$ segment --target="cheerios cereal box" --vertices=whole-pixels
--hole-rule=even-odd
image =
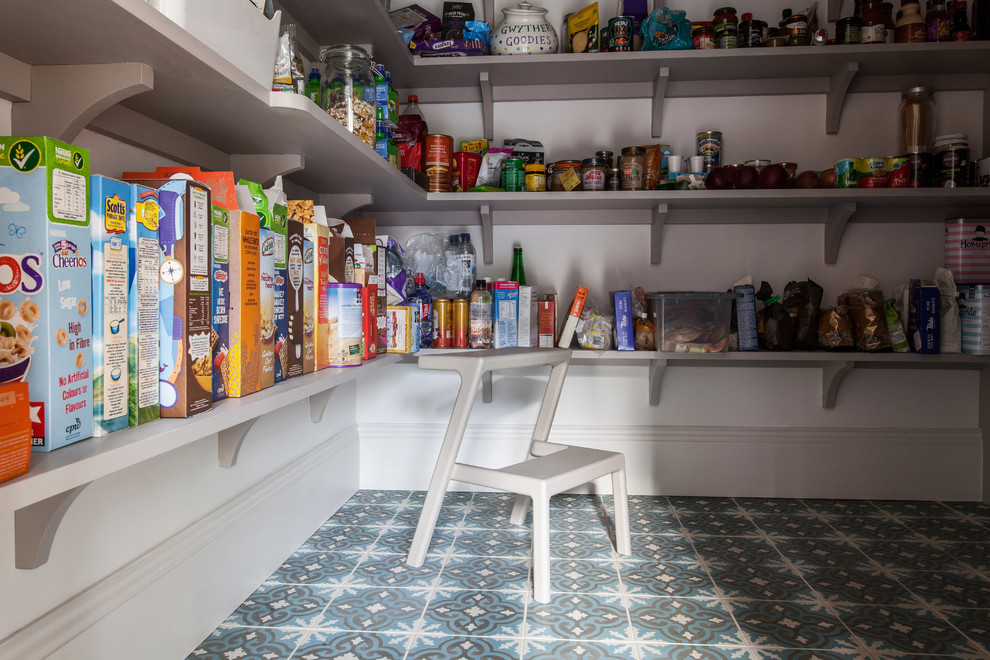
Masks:
[[[212,407],[211,303],[211,197],[209,187],[189,179],[175,179],[159,187],[159,201],[162,211],[159,229],[159,348],[160,352],[159,401],[161,417],[188,417]]]
[[[90,182],[90,228],[92,240],[93,316],[93,386],[94,436],[102,436],[128,427],[128,327],[129,243],[127,230],[130,196],[130,185],[121,181],[94,174]]]
[[[159,249],[158,230],[160,219],[160,208],[157,189],[131,183],[128,226],[130,254],[129,315],[128,330],[129,338],[129,425],[134,426],[159,419]]]
[[[0,383],[27,382],[29,386],[32,445],[34,451],[49,451],[90,437],[93,431],[92,352],[92,296],[89,197],[89,152],[85,149],[45,137],[0,137]]]

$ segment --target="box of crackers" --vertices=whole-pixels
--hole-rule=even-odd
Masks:
[[[92,368],[92,292],[89,199],[89,155],[88,150],[46,137],[0,137],[0,218],[5,229],[0,246],[0,383],[28,382],[32,425],[32,450],[47,452],[92,436],[93,427]]]

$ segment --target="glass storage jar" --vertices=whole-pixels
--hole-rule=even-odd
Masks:
[[[644,148],[639,146],[630,146],[622,149],[620,161],[621,190],[643,190],[645,186],[646,157]]]
[[[547,176],[548,183],[550,191],[564,191],[583,190],[581,180],[581,161],[573,160],[562,160],[554,162],[548,169]],[[569,185],[567,181],[570,181],[573,185]]]
[[[925,86],[916,86],[903,91],[899,109],[900,147],[900,155],[912,153],[931,153],[935,136],[936,114],[936,106],[932,95],[933,88]]]
[[[715,47],[720,49],[737,47],[738,19],[735,8],[727,6],[716,9],[714,12],[712,24],[715,34]]]
[[[589,191],[601,191],[605,189],[606,181],[606,173],[607,167],[604,159],[596,157],[582,160],[582,185],[584,190]]]
[[[546,191],[546,167],[542,164],[526,164],[524,170],[524,183],[526,192],[542,192]]]
[[[327,113],[353,134],[371,147],[375,147],[375,110],[374,97],[375,83],[371,71],[371,59],[368,53],[360,47],[349,45],[335,45],[327,48],[321,53],[321,59],[325,64],[320,97]]]

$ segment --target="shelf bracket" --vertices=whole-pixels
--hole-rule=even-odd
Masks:
[[[235,171],[238,177],[266,185],[272,182],[276,176],[290,174],[304,169],[305,163],[303,156],[299,154],[232,154],[230,157],[231,169]]]
[[[491,403],[493,400],[493,387],[492,380],[493,382],[492,372],[489,370],[482,374],[482,399],[483,403]]]
[[[826,409],[830,409],[834,408],[837,391],[840,383],[847,372],[855,366],[854,361],[845,361],[841,362],[829,363],[822,365],[822,407]]]
[[[667,359],[655,359],[650,361],[649,372],[649,405],[655,406],[659,404],[661,392],[662,379],[667,366]]]
[[[859,67],[858,61],[848,62],[830,77],[826,103],[826,134],[833,134],[838,133],[841,116],[848,87],[858,71]]]
[[[370,206],[374,203],[374,199],[373,195],[366,193],[347,193],[343,194],[321,194],[319,197],[319,203],[325,207],[328,218],[343,218],[347,215],[365,207]]]
[[[320,423],[323,419],[326,409],[335,388],[330,389],[320,392],[314,394],[309,397],[310,413],[310,421],[313,423]]]
[[[669,67],[661,67],[658,71],[653,84],[652,120],[651,131],[652,137],[656,138],[660,138],[662,134],[662,125],[663,109],[667,84],[669,79],[670,71]]]
[[[652,209],[651,234],[651,264],[660,264],[661,260],[663,231],[667,215],[669,210],[668,205],[666,203],[658,205]]]
[[[837,260],[838,249],[846,226],[850,218],[857,211],[857,204],[853,202],[846,203],[830,206],[827,211],[827,219],[825,227],[824,260],[826,264],[835,264]]]
[[[130,97],[154,88],[154,70],[144,63],[115,63],[111,64],[92,64],[37,66],[31,67],[31,101],[27,103],[13,103],[11,111],[12,132],[16,135],[48,135],[71,143],[89,123],[104,111]]]
[[[35,569],[48,561],[53,540],[64,515],[76,498],[88,484],[87,483],[22,508],[15,511],[14,523],[15,547],[15,567],[19,569]]]
[[[484,71],[479,73],[479,82],[481,93],[482,103],[483,130],[485,139],[491,141],[494,139],[493,116],[493,105],[492,86],[490,81],[488,72]]]
[[[481,206],[479,210],[481,221],[484,263],[487,265],[493,264],[493,210],[491,206],[486,204]]]
[[[248,434],[258,418],[254,418],[222,430],[218,432],[218,459],[220,467],[228,468],[233,467],[236,463],[238,454],[242,445]]]

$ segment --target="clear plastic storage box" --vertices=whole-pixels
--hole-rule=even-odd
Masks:
[[[649,295],[655,327],[657,350],[662,352],[685,353],[710,353],[726,351],[728,346],[732,301],[742,294],[705,292],[656,292]]]

